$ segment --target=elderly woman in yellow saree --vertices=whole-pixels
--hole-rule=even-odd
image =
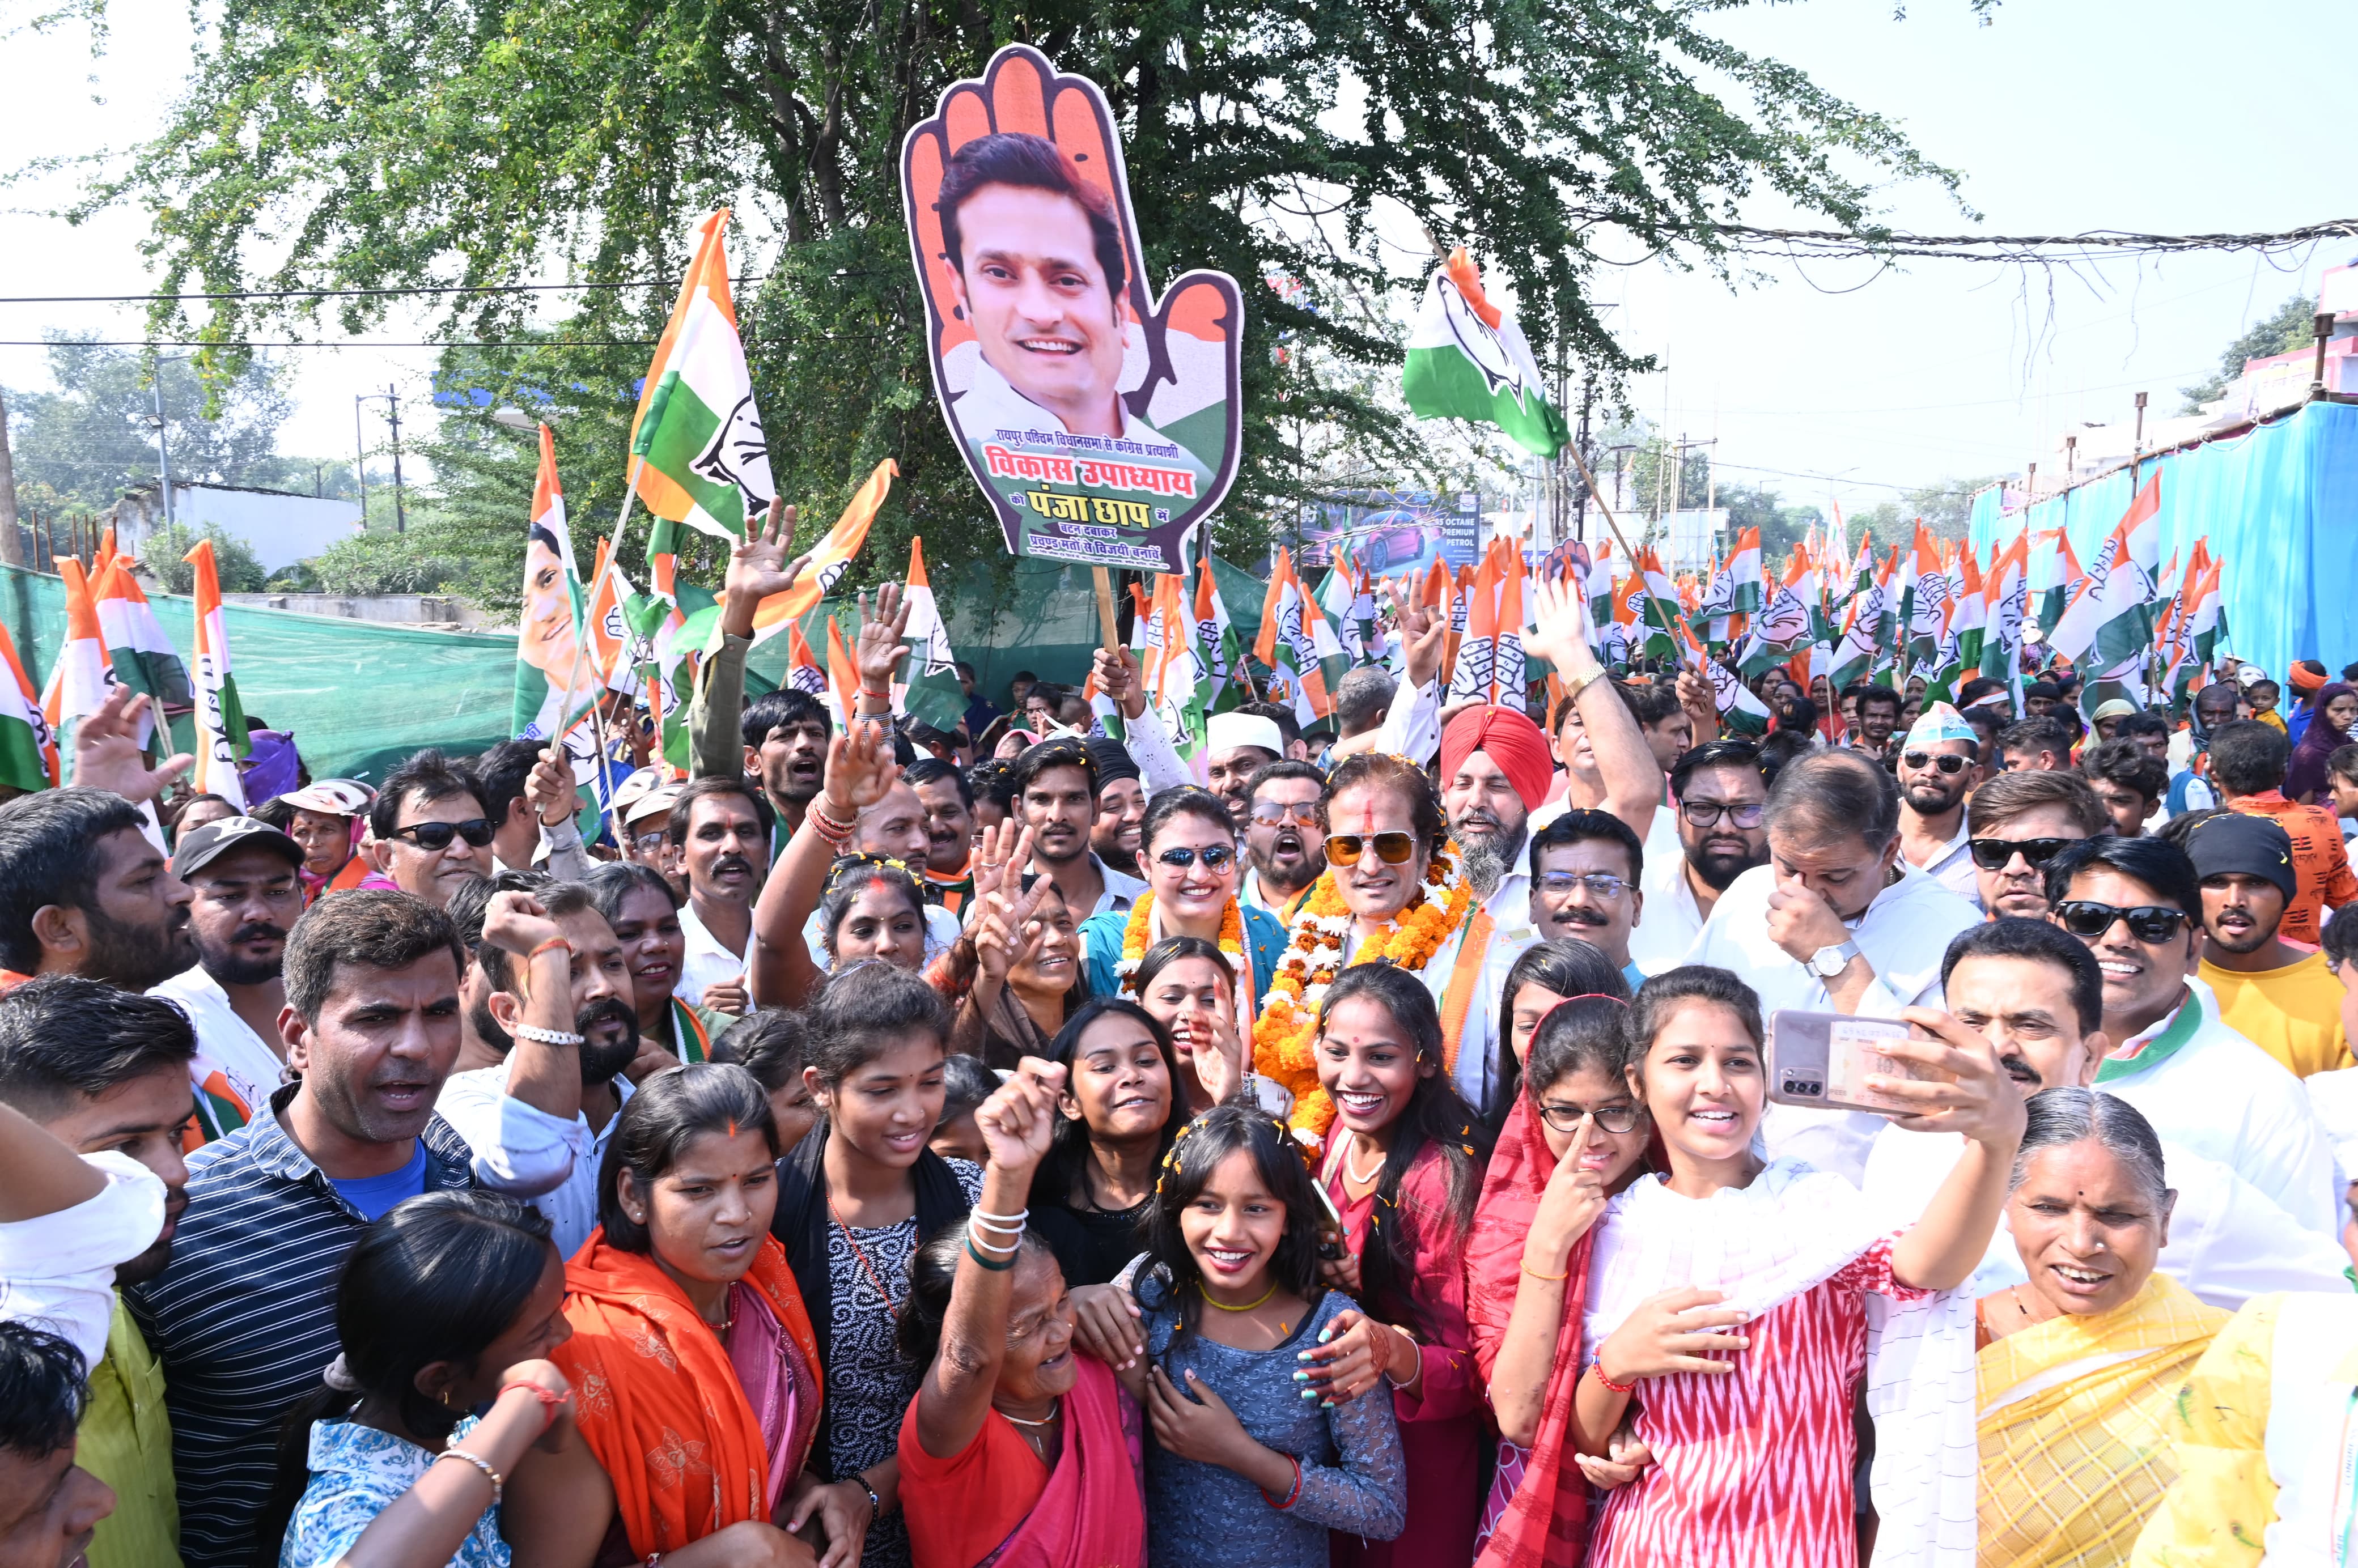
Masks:
[[[2097,1090],[2058,1087],[2032,1097],[2005,1217],[2028,1281],[1982,1298],[1978,1305],[1979,1559],[1985,1568],[2104,1568],[2127,1562],[2139,1530],[2176,1474],[2164,1428],[2169,1408],[2190,1368],[2231,1314],[2204,1304],[2156,1268],[2175,1195],[2166,1185],[2161,1147],[2149,1123],[2128,1103]]]

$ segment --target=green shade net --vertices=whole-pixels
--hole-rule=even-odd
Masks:
[[[515,665],[515,636],[415,628],[230,604],[222,606],[233,671],[246,714],[292,734],[312,776],[381,781],[401,760],[427,746],[471,755],[507,738]],[[1002,705],[1008,678],[1026,668],[1044,679],[1079,685],[1099,642],[1093,579],[1087,567],[1011,559],[979,561],[958,572],[936,572],[935,589],[957,654],[975,665],[981,693]],[[64,585],[58,577],[0,565],[0,613],[38,691],[46,685],[66,632]],[[1265,584],[1216,558],[1216,580],[1238,631],[1249,644],[1257,632]],[[185,657],[194,656],[193,600],[154,590],[148,598],[164,630]],[[780,635],[757,647],[748,664],[748,695],[770,690],[784,679],[790,641]],[[855,600],[824,600],[804,622],[805,636],[824,659],[826,616],[833,613],[849,641],[860,623]],[[185,715],[173,725],[175,748],[188,751],[192,741]]]

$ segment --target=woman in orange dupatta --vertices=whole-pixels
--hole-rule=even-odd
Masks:
[[[872,1515],[870,1496],[855,1482],[827,1486],[803,1468],[818,1421],[822,1392],[815,1336],[782,1247],[768,1232],[775,1201],[776,1132],[769,1097],[742,1067],[708,1064],[672,1068],[648,1078],[621,1111],[600,1178],[600,1226],[568,1265],[566,1314],[573,1331],[558,1361],[576,1389],[579,1430],[611,1483],[616,1517],[600,1562],[644,1562],[656,1553],[674,1568],[735,1560],[751,1543],[737,1538],[803,1530],[815,1518],[825,1534],[827,1568],[854,1563]]]
[[[1055,1255],[1022,1218],[1033,1174],[1050,1145],[1068,1071],[1063,1065],[1028,1056],[975,1115],[989,1151],[980,1199],[965,1221],[926,1239],[913,1261],[910,1303],[899,1328],[903,1350],[927,1370],[899,1429],[898,1457],[914,1568],[1144,1568],[1146,1528],[1141,1480],[1142,1427],[1137,1409],[1105,1364],[1075,1347],[1075,1311]]]
[[[1605,992],[1574,996],[1554,1004],[1529,1036],[1521,1083],[1493,1153],[1466,1245],[1467,1314],[1476,1356],[1501,1433],[1499,1462],[1476,1557],[1478,1568],[1575,1568],[1585,1554],[1589,1486],[1612,1487],[1631,1479],[1649,1456],[1634,1441],[1617,1440],[1616,1461],[1573,1453],[1568,1442],[1573,1397],[1581,1378],[1582,1311],[1594,1227],[1609,1195],[1644,1170],[1649,1125],[1622,1073],[1627,1009],[1619,976],[1598,956]]]

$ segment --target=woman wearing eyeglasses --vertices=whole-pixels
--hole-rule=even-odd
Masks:
[[[1090,992],[1103,997],[1120,994],[1151,946],[1169,936],[1192,936],[1214,943],[1233,968],[1238,998],[1250,998],[1237,1022],[1243,1033],[1271,981],[1285,939],[1285,926],[1270,912],[1242,904],[1237,895],[1241,866],[1235,827],[1225,803],[1207,790],[1189,785],[1161,790],[1151,799],[1141,825],[1140,862],[1149,888],[1126,912],[1107,912],[1082,922],[1080,934]]]

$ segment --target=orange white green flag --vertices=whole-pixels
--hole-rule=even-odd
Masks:
[[[5,658],[5,668],[0,668],[0,784],[17,791],[31,792],[59,784],[59,759],[56,737],[4,623],[0,623],[0,658]]]
[[[785,687],[816,697],[824,697],[827,689],[827,674],[818,662],[797,623],[789,623],[789,663]]]
[[[198,793],[220,795],[243,815],[248,807],[237,762],[250,752],[249,733],[233,675],[211,539],[200,539],[183,558],[193,567],[195,668],[192,686],[195,745],[191,787]],[[0,679],[0,696],[5,696],[5,679]]]
[[[904,691],[901,706],[916,719],[946,733],[957,730],[968,703],[957,678],[955,656],[925,570],[921,537],[912,536],[908,572],[901,592],[908,611],[903,636],[910,652],[903,665]]]
[[[52,732],[62,734],[67,725],[96,712],[118,680],[109,657],[84,569],[79,561],[68,556],[58,562],[65,590],[67,624],[65,641],[55,662],[43,697],[43,712]]]
[[[809,563],[790,589],[764,599],[756,608],[752,638],[756,644],[782,633],[788,624],[799,621],[819,603],[859,553],[899,470],[895,462],[888,458],[880,461],[857,491],[829,532],[809,551]]]
[[[141,720],[141,746],[148,745],[156,719],[168,710],[184,710],[193,701],[187,668],[130,572],[136,560],[118,552],[91,579],[91,593],[111,665],[119,683],[149,696],[153,701]]]
[[[730,211],[723,207],[702,224],[697,250],[650,365],[633,422],[631,478],[634,492],[655,516],[732,540],[744,537],[748,517],[765,511],[775,493],[763,432],[739,332],[728,272],[725,231]]]
[[[858,712],[858,700],[863,685],[856,663],[834,616],[829,614],[827,621],[827,674],[829,694],[827,699],[835,708],[838,726],[847,726]]]

